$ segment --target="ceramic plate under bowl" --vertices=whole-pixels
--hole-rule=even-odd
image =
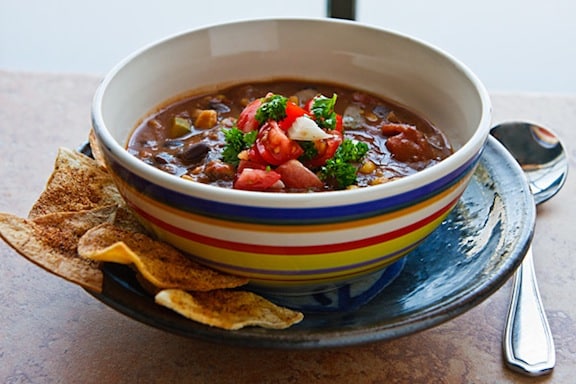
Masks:
[[[316,348],[349,345],[401,337],[440,324],[472,308],[488,297],[506,282],[520,264],[531,240],[535,219],[535,206],[522,172],[516,162],[496,140],[490,138],[478,168],[460,203],[438,229],[434,232],[415,250],[406,256],[405,266],[396,280],[368,303],[353,312],[306,313],[303,322],[285,330],[270,330],[258,328],[247,328],[237,331],[227,331],[198,324],[154,303],[154,299],[141,288],[130,269],[122,265],[108,264],[104,266],[105,283],[102,294],[92,294],[102,302],[132,318],[157,328],[188,337],[235,345],[281,348]]]

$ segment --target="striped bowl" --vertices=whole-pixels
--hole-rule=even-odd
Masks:
[[[309,293],[332,289],[380,272],[412,250],[437,227],[456,204],[471,178],[489,132],[490,102],[485,88],[466,67],[446,53],[425,43],[398,33],[347,21],[326,19],[262,19],[217,25],[182,33],[146,47],[123,60],[105,78],[95,94],[92,109],[93,126],[110,170],[122,195],[146,225],[160,238],[187,252],[199,261],[220,270],[250,278],[254,286],[273,292]],[[213,90],[235,83],[276,78],[293,78],[343,83],[395,100],[429,119],[446,133],[456,152],[440,163],[408,177],[378,186],[352,190],[303,194],[283,194],[230,190],[183,180],[147,165],[125,151],[127,139],[138,121],[160,104],[193,89]]]

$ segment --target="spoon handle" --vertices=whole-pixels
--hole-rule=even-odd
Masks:
[[[507,319],[504,337],[504,352],[507,365],[512,369],[531,376],[538,376],[550,373],[555,366],[555,354],[554,343],[537,285],[533,262],[532,247],[530,246],[522,263],[515,276],[511,303]]]

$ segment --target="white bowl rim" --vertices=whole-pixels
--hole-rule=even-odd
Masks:
[[[210,24],[172,34],[142,47],[118,62],[103,78],[94,95],[91,107],[92,124],[97,136],[123,166],[140,176],[164,187],[181,193],[204,197],[212,200],[259,206],[303,207],[310,206],[325,206],[375,200],[401,193],[413,189],[414,185],[421,186],[427,184],[426,180],[435,180],[457,168],[456,164],[461,165],[469,161],[476,151],[484,146],[488,136],[491,120],[492,105],[488,91],[478,77],[461,61],[442,49],[422,40],[397,31],[354,21],[339,19],[307,17],[275,17],[273,18],[253,18]],[[136,57],[168,41],[201,31],[238,24],[262,22],[296,22],[335,23],[374,30],[410,41],[432,51],[450,61],[473,85],[481,102],[481,118],[475,131],[468,141],[446,159],[434,165],[409,176],[384,184],[355,189],[305,193],[284,193],[240,190],[224,188],[202,183],[194,183],[167,173],[145,163],[128,152],[112,135],[106,128],[100,108],[107,86],[113,81],[116,75]]]

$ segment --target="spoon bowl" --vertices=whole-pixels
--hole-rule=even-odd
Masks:
[[[496,126],[491,129],[491,134],[507,148],[521,166],[525,173],[536,204],[543,203],[555,195],[562,187],[567,177],[568,161],[565,150],[557,135],[550,130],[531,123],[523,122],[508,122]]]
[[[532,377],[550,373],[555,365],[554,343],[539,292],[533,265],[532,247],[530,246],[523,262],[515,276],[512,297],[504,335],[504,353],[508,367]],[[543,203],[556,194],[564,184],[568,170],[568,161],[565,150],[558,136],[548,129],[526,122],[507,122],[491,128],[491,135],[501,142],[514,157],[523,169],[536,205]]]

